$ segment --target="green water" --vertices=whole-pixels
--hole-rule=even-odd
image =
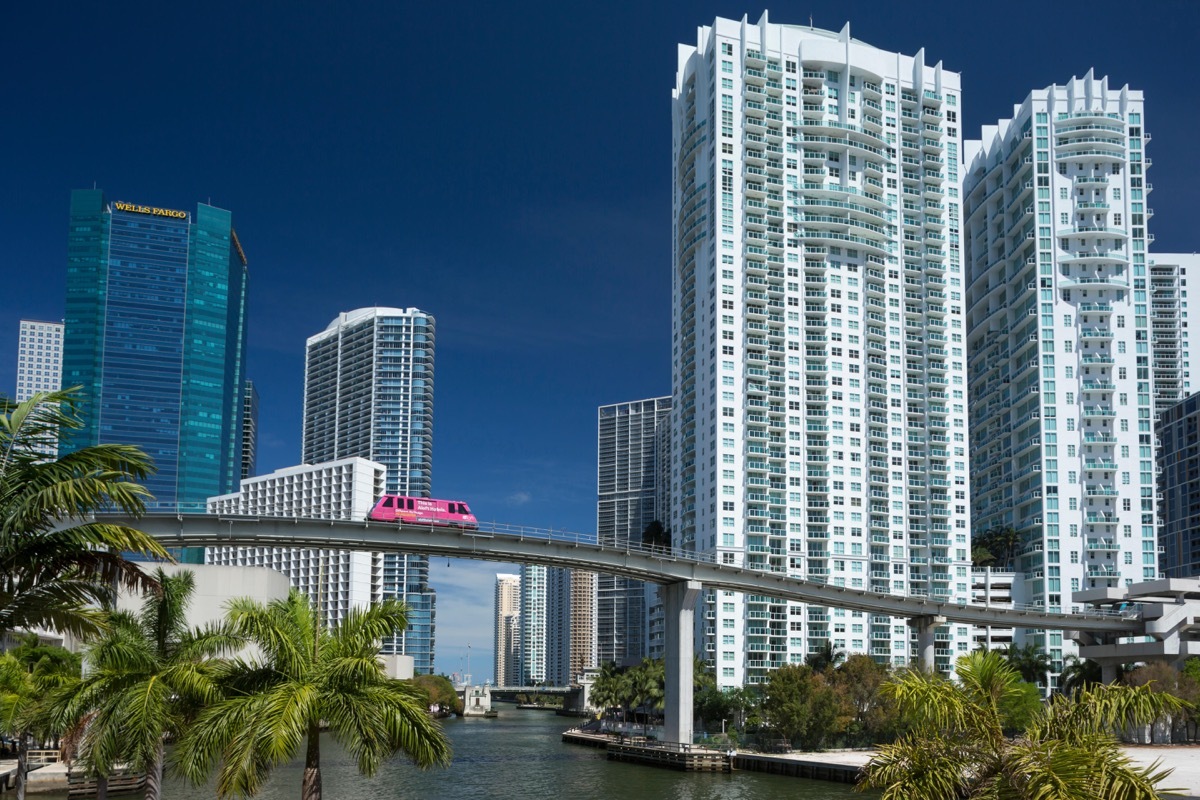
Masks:
[[[373,779],[361,777],[348,757],[332,740],[323,741],[322,762],[323,787],[325,800],[455,800],[463,798],[513,799],[548,798],[576,800],[804,800],[845,800],[856,796],[848,785],[744,772],[729,775],[685,773],[607,761],[603,750],[561,743],[560,734],[572,721],[546,712],[520,711],[502,704],[499,719],[447,720],[443,726],[453,745],[454,755],[450,769],[422,771],[398,759],[384,766]],[[299,761],[279,769],[259,797],[265,800],[295,800],[299,799],[302,765]],[[214,796],[213,788],[171,782],[164,793],[168,800],[208,800]],[[48,795],[35,795],[32,800],[66,800]]]

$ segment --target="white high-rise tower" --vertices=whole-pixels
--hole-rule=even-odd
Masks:
[[[1073,591],[1119,586],[1157,577],[1154,443],[1155,371],[1169,363],[1153,361],[1149,306],[1151,285],[1147,267],[1147,167],[1141,93],[1089,74],[1033,92],[1005,120],[983,129],[982,142],[967,142],[964,237],[968,272],[973,527],[977,530],[1014,529],[1020,541],[1013,600],[1068,613]],[[1018,631],[1017,640],[1042,646],[1059,672],[1065,648],[1061,632]]]
[[[305,462],[311,464],[357,456],[385,465],[387,493],[414,496],[430,496],[435,324],[434,317],[416,308],[365,308],[340,314],[325,330],[307,340],[302,453]],[[416,674],[432,674],[434,657],[435,594],[428,582],[428,557],[385,553],[382,558],[381,597],[401,599],[409,606],[408,627],[394,642],[385,643],[385,651],[413,656]]]
[[[880,50],[840,32],[770,23],[766,14],[756,23],[722,19],[699,29],[696,45],[680,45],[673,103],[674,262],[673,297],[672,533],[677,546],[715,555],[721,562],[859,589],[964,602],[970,599],[964,307],[959,245],[959,75],[914,56]],[[707,590],[698,618],[698,642],[723,687],[764,682],[770,670],[826,648],[870,654],[885,664],[907,664],[914,655],[904,619],[787,603],[768,597]],[[945,671],[970,642],[967,626],[949,625],[937,631],[936,665]]]

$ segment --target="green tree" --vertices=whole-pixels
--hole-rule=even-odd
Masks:
[[[848,721],[845,731],[846,744],[850,746],[865,746],[888,740],[895,736],[898,721],[892,704],[882,691],[882,687],[889,676],[888,666],[876,663],[870,656],[856,654],[849,657],[830,674],[831,684],[843,706]]]
[[[186,614],[196,587],[193,573],[186,570],[170,576],[160,568],[153,575],[160,590],[147,595],[138,613],[109,612],[105,632],[86,650],[87,677],[55,694],[53,701],[60,721],[77,725],[79,761],[100,780],[106,779],[122,762],[147,775],[146,800],[161,799],[166,737],[179,737],[203,705],[215,701],[219,695],[214,679],[215,663],[211,660],[233,644],[234,640],[216,631],[188,630]]]
[[[61,648],[37,644],[37,636],[32,636],[32,643],[26,640],[7,654],[0,654],[0,733],[15,740],[17,749],[16,796],[20,800],[25,796],[28,771],[27,751],[30,742],[39,742],[60,736],[64,730],[47,710],[47,695],[68,682],[79,680],[79,659]]]
[[[1187,706],[1182,713],[1175,713],[1154,722],[1164,724],[1174,740],[1177,734],[1182,736],[1188,733],[1186,729],[1195,723],[1195,714],[1200,697],[1200,684],[1190,675],[1164,662],[1154,661],[1137,667],[1123,676],[1122,681],[1133,686],[1146,686],[1150,691],[1166,693],[1185,702]]]
[[[1125,800],[1150,800],[1158,798],[1158,785],[1170,771],[1136,765],[1123,754],[1112,731],[1131,723],[1152,720],[1183,705],[1180,700],[1142,688],[1103,685],[1084,688],[1070,698],[1058,694],[1042,707],[1015,740],[1004,735],[1003,705],[1021,691],[1021,675],[996,652],[975,652],[958,658],[956,683],[919,671],[906,671],[893,678],[884,688],[913,725],[912,730],[893,744],[883,746],[867,766],[858,788],[882,790],[882,800],[959,800],[963,798],[1003,798],[1007,800],[1121,798]]]
[[[454,688],[449,678],[443,675],[418,675],[413,678],[413,682],[420,687],[425,694],[427,707],[432,704],[437,704],[446,714],[461,714],[463,710],[462,698]]]
[[[1021,533],[1011,526],[997,526],[975,535],[972,540],[972,560],[975,566],[989,566],[1002,571],[1014,571],[1016,564],[1016,559],[1021,543]]]
[[[642,545],[647,548],[655,552],[668,552],[671,548],[671,540],[669,531],[666,530],[661,522],[656,519],[647,524],[642,534]]]
[[[589,691],[589,702],[592,707],[599,710],[602,717],[606,717],[610,714],[612,709],[620,705],[623,692],[619,686],[622,676],[615,663],[610,661],[601,665],[600,670]]]
[[[786,665],[771,672],[765,689],[762,707],[767,723],[780,737],[807,750],[818,750],[844,730],[846,721],[842,707],[826,676],[807,665]]]
[[[1014,643],[1010,643],[1004,653],[1004,657],[1010,666],[1020,674],[1023,680],[1032,684],[1044,685],[1052,664],[1049,658],[1041,648],[1034,644],[1027,644],[1019,647]]]
[[[1059,680],[1059,692],[1069,696],[1079,689],[1102,682],[1102,673],[1100,665],[1096,662],[1088,659],[1082,659],[1071,654],[1065,661]]]
[[[134,552],[166,560],[168,554],[153,538],[133,528],[89,519],[96,510],[109,509],[133,516],[142,514],[148,493],[140,483],[153,470],[150,459],[135,446],[108,444],[85,447],[58,457],[46,456],[47,442],[67,438],[82,426],[78,390],[39,393],[18,405],[0,396],[0,635],[16,629],[43,627],[78,635],[98,633],[103,616],[99,609],[112,601],[117,586],[139,591],[152,585],[152,580],[122,554]]]
[[[816,652],[811,652],[806,656],[804,663],[819,673],[825,673],[833,669],[845,659],[845,651],[838,650],[834,647],[831,641],[827,640]]]
[[[309,600],[293,590],[288,598],[264,605],[245,598],[230,603],[227,618],[229,634],[253,646],[258,655],[242,656],[225,662],[218,674],[225,698],[206,707],[180,740],[174,754],[178,771],[197,785],[206,782],[213,768],[217,767],[217,797],[249,797],[261,789],[273,769],[291,760],[305,744],[305,760],[301,791],[302,800],[321,800],[320,727],[325,722],[333,738],[349,751],[362,774],[372,776],[386,758],[403,753],[421,768],[449,764],[450,747],[438,724],[428,716],[424,693],[414,682],[387,678],[378,659],[382,640],[403,630],[407,623],[404,604],[391,600],[351,613],[334,629],[323,628]]]
[[[652,710],[657,712],[663,708],[665,695],[665,666],[662,660],[644,658],[641,663],[627,672],[629,692],[628,703],[632,709],[642,708],[644,732],[648,730]]]

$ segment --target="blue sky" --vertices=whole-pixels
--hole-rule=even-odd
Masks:
[[[249,372],[262,392],[261,472],[298,462],[304,341],[342,311],[369,305],[418,306],[437,317],[434,494],[468,499],[481,518],[579,531],[595,525],[595,407],[670,393],[670,99],[678,42],[695,43],[695,29],[719,16],[757,20],[763,9],[726,2],[518,4],[385,2],[20,4],[8,9],[0,40],[0,93],[6,113],[0,132],[0,270],[11,289],[0,294],[0,391],[13,387],[18,318],[61,318],[69,190],[96,184],[114,198],[185,209],[205,200],[231,210],[251,269]],[[1200,119],[1192,65],[1200,38],[1200,4],[1186,0],[1146,3],[896,3],[823,1],[771,5],[771,20],[838,29],[849,19],[855,37],[884,48],[916,53],[962,73],[964,136],[1011,112],[1030,90],[1094,70],[1145,91],[1155,250],[1194,251],[1191,217],[1200,195],[1200,161],[1192,144]],[[435,562],[438,609],[438,668],[460,670],[470,641],[475,677],[491,675],[491,577],[500,565]]]

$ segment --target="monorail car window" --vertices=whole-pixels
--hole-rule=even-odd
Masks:
[[[414,500],[410,498],[407,501],[407,509],[410,510],[414,510]]]
[[[394,504],[394,501],[392,497],[385,497],[382,503],[382,507],[388,508],[392,508]]]

